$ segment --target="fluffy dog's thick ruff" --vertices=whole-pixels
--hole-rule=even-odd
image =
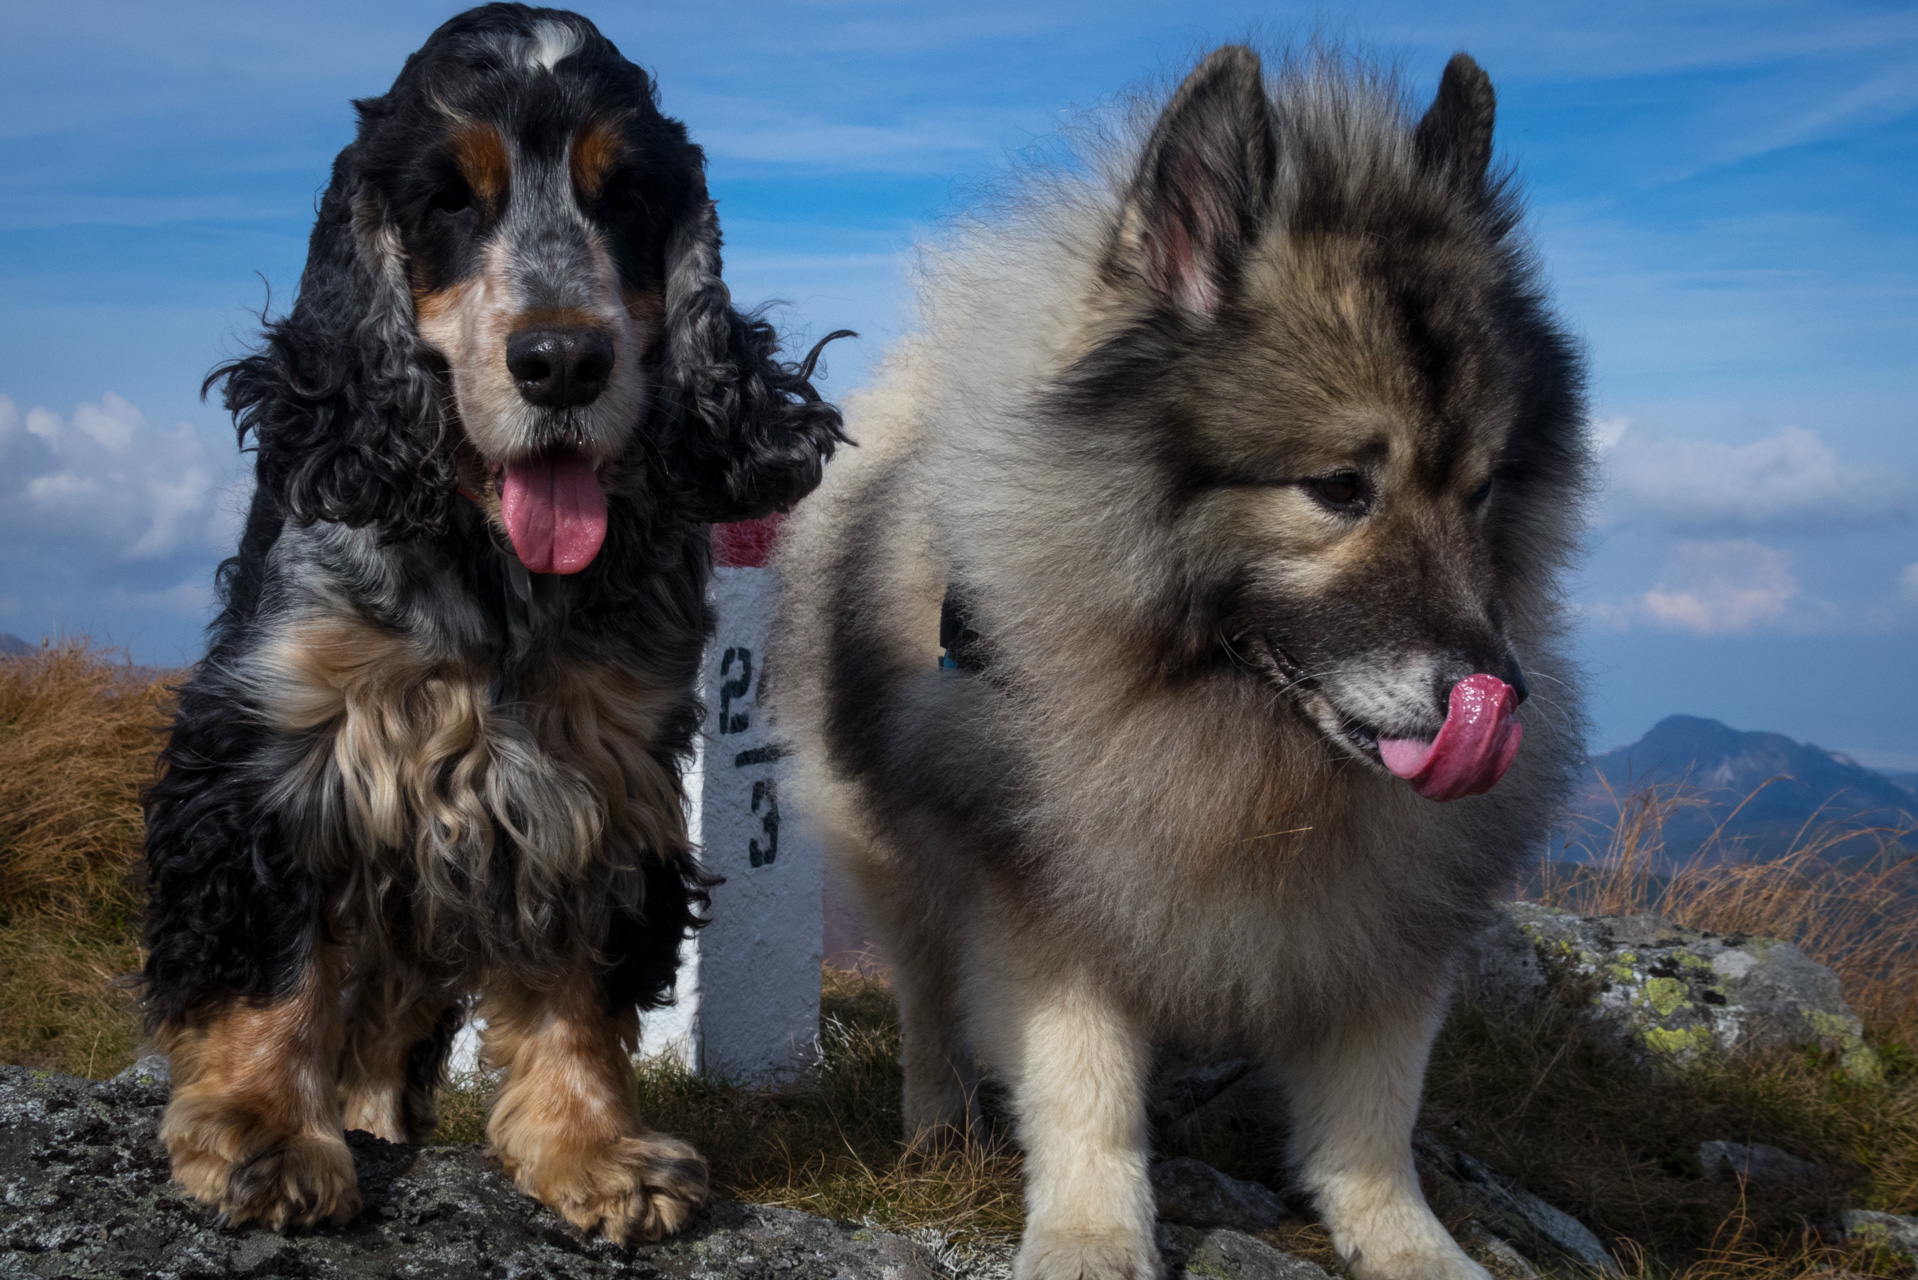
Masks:
[[[921,331],[892,353],[877,386],[847,406],[857,441],[786,528],[776,707],[892,960],[904,1027],[907,1136],[970,1123],[970,1042],[1009,1083],[1027,1160],[1028,1222],[1015,1273],[1024,1280],[1155,1274],[1143,1090],[1155,1040],[1260,1055],[1287,1084],[1295,1167],[1355,1275],[1482,1278],[1422,1202],[1408,1149],[1425,1064],[1461,948],[1547,827],[1581,747],[1576,691],[1559,651],[1558,575],[1576,543],[1587,466],[1579,359],[1544,303],[1508,181],[1489,171],[1492,85],[1462,54],[1420,118],[1383,77],[1329,58],[1287,68],[1271,83],[1249,49],[1226,47],[1064,172],[1047,173],[925,255]],[[1532,693],[1516,763],[1491,792],[1443,805],[1420,797],[1381,762],[1380,738],[1431,740],[1447,717],[1447,690],[1476,671]],[[963,639],[955,670],[937,668],[943,606],[947,633]]]
[[[810,365],[781,364],[772,327],[730,305],[700,150],[657,108],[652,81],[577,14],[496,4],[450,20],[409,60],[389,94],[359,103],[359,135],[334,164],[293,313],[267,326],[261,350],[214,373],[257,456],[257,487],[238,554],[220,568],[223,609],[188,684],[147,805],[147,1011],[174,1073],[164,1135],[178,1180],[231,1219],[282,1226],[348,1218],[359,1204],[342,1126],[417,1142],[434,1127],[434,1095],[465,999],[479,995],[487,1062],[508,1072],[488,1132],[520,1184],[582,1226],[622,1240],[674,1231],[706,1194],[705,1163],[686,1145],[648,1132],[637,1113],[629,1061],[639,1008],[670,1000],[680,942],[697,923],[708,883],[685,837],[678,768],[700,720],[694,682],[708,632],[709,524],[782,510],[816,484],[840,421],[809,385]],[[577,573],[527,574],[514,550],[525,530],[501,504],[517,465],[549,527],[603,503],[604,539]],[[536,487],[556,474],[578,482],[558,499]]]

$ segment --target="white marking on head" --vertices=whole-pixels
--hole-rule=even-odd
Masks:
[[[548,20],[537,23],[531,40],[522,53],[525,66],[551,71],[558,62],[577,52],[583,43],[581,33],[570,25]]]

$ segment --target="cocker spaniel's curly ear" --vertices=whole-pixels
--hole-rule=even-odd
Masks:
[[[746,520],[789,508],[818,485],[825,461],[844,438],[839,410],[821,399],[809,380],[824,343],[851,332],[829,334],[801,363],[780,362],[778,334],[762,316],[737,312],[721,276],[720,237],[716,209],[701,185],[668,242],[665,285],[667,397],[680,409],[679,436],[669,462],[685,501],[697,519],[714,522]]]
[[[257,351],[213,370],[202,392],[222,384],[243,445],[253,437],[258,484],[297,525],[323,521],[378,529],[382,542],[444,531],[457,489],[441,392],[417,333],[399,240],[379,202],[358,180],[352,146],[335,163],[332,181],[322,200],[298,296],[290,316],[266,324]]]

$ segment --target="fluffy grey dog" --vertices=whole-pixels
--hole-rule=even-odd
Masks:
[[[1559,805],[1582,734],[1560,642],[1559,574],[1574,548],[1588,467],[1579,357],[1546,305],[1508,178],[1491,171],[1494,91],[1470,57],[1452,59],[1431,108],[1415,119],[1386,77],[1325,57],[1268,76],[1255,53],[1234,45],[1208,56],[1170,97],[926,253],[921,325],[847,414],[855,440],[786,534],[781,711],[823,818],[884,936],[905,1026],[906,1123],[913,1134],[970,1123],[970,1046],[1009,1084],[1027,1161],[1028,1223],[1015,1274],[1024,1279],[1155,1275],[1143,1090],[1155,1041],[1253,1053],[1285,1084],[1294,1166],[1356,1276],[1482,1277],[1423,1203],[1408,1150],[1428,1049],[1446,1008],[1459,952]]]

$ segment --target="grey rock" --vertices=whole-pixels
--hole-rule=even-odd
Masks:
[[[1910,1261],[1918,1262],[1918,1217],[1899,1215],[1877,1211],[1854,1209],[1843,1212],[1842,1221],[1849,1239],[1878,1244]]]
[[[1455,1211],[1464,1210],[1492,1235],[1509,1242],[1526,1259],[1549,1271],[1568,1262],[1599,1271],[1618,1272],[1618,1264],[1588,1227],[1472,1157],[1445,1144],[1425,1130],[1416,1131],[1413,1142],[1414,1159],[1432,1205],[1441,1217],[1450,1218]]]
[[[1158,1162],[1149,1172],[1161,1220],[1196,1227],[1227,1227],[1245,1230],[1276,1228],[1286,1215],[1282,1199],[1263,1184],[1233,1178],[1202,1162],[1187,1158],[1176,1158]]]
[[[1593,1013],[1651,1055],[1684,1060],[1708,1049],[1798,1049],[1817,1044],[1837,1053],[1845,1072],[1864,1083],[1883,1078],[1877,1058],[1863,1041],[1861,1022],[1845,1002],[1837,974],[1805,957],[1794,945],[1774,938],[1718,934],[1682,927],[1654,916],[1586,917],[1521,901],[1502,906],[1502,917],[1480,936],[1468,979],[1476,997],[1494,1003],[1526,1003],[1574,976],[1594,983]]]
[[[1173,1146],[1191,1146],[1211,1130],[1265,1123],[1281,1111],[1281,1099],[1267,1071],[1244,1058],[1235,1058],[1222,1061],[1192,1065],[1156,1080],[1149,1106],[1152,1116],[1163,1128],[1163,1137]]]
[[[931,1249],[903,1236],[777,1208],[719,1202],[702,1213],[688,1232],[668,1242],[629,1249],[581,1236],[549,1210],[523,1195],[479,1149],[400,1147],[359,1133],[349,1135],[366,1208],[354,1223],[287,1237],[253,1228],[220,1230],[213,1210],[189,1201],[172,1185],[157,1129],[167,1089],[137,1075],[99,1082],[0,1066],[0,1277],[122,1276],[153,1280],[227,1276],[339,1278],[380,1277],[668,1277],[680,1280],[938,1280],[951,1274]]]
[[[136,1058],[135,1062],[114,1077],[115,1080],[129,1080],[161,1085],[170,1085],[170,1069],[168,1057],[159,1053],[142,1053]]]
[[[1156,1108],[1164,1119],[1174,1120],[1190,1115],[1218,1098],[1247,1077],[1253,1069],[1251,1063],[1241,1057],[1220,1062],[1203,1064],[1181,1072],[1168,1082],[1163,1098],[1156,1103]]]
[[[1696,1156],[1705,1176],[1713,1180],[1723,1176],[1735,1176],[1758,1182],[1816,1181],[1823,1176],[1823,1170],[1815,1163],[1792,1155],[1779,1148],[1765,1144],[1747,1144],[1718,1140],[1700,1143]]]
[[[1164,1260],[1167,1280],[1332,1280],[1326,1271],[1316,1264],[1286,1253],[1235,1229],[1219,1228],[1202,1231],[1191,1227],[1161,1223],[1157,1229],[1156,1240]]]

